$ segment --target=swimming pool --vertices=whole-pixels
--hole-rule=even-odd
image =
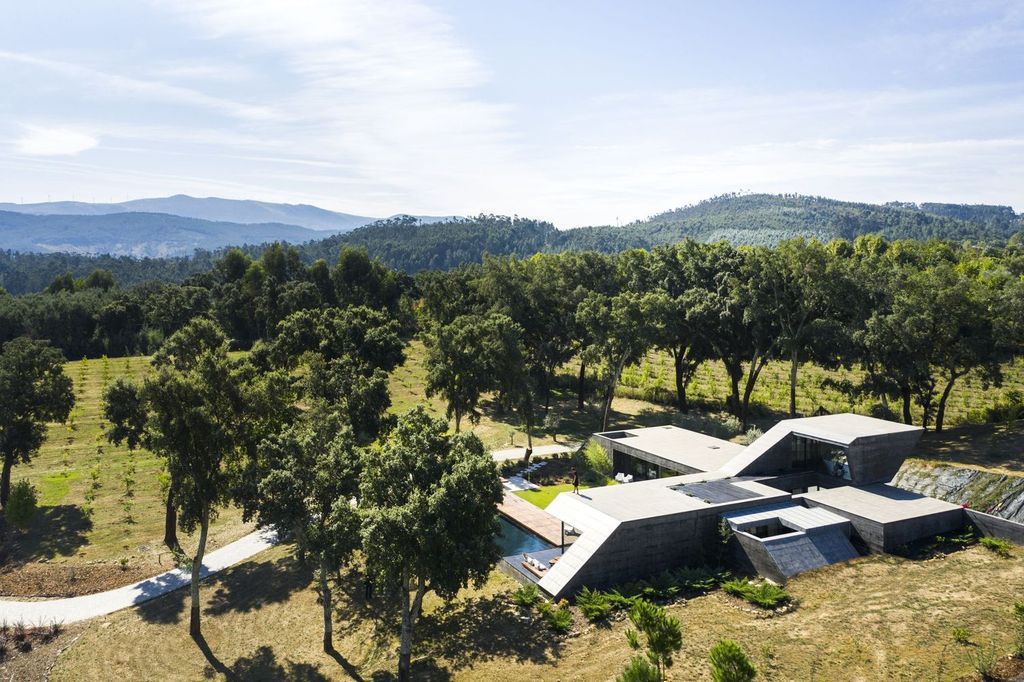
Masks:
[[[553,548],[555,547],[540,537],[513,524],[504,517],[499,515],[500,533],[496,540],[503,557],[511,556]]]

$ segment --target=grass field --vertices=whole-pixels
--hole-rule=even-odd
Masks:
[[[134,577],[145,577],[173,566],[173,557],[162,544],[164,509],[161,483],[162,461],[145,449],[132,453],[125,447],[115,447],[105,440],[101,397],[105,386],[120,376],[141,380],[149,369],[149,358],[133,357],[116,359],[93,359],[67,363],[65,370],[74,383],[76,405],[67,424],[50,424],[47,440],[32,462],[14,466],[13,481],[25,478],[38,487],[40,508],[28,532],[14,536],[4,549],[11,564],[30,563],[17,575],[0,572],[0,593],[45,594],[56,587],[60,593],[77,593],[130,582]],[[211,532],[211,548],[222,545],[248,532],[236,510],[226,510],[218,517]],[[189,550],[190,538],[181,534],[182,543]]]
[[[991,643],[1007,653],[1012,645],[1010,608],[1024,586],[1024,559],[1019,548],[1012,559],[1001,559],[978,546],[937,559],[913,561],[877,555],[798,576],[786,586],[799,603],[797,610],[773,617],[719,591],[668,607],[683,622],[684,647],[670,673],[673,680],[709,680],[705,656],[712,644],[722,636],[737,640],[750,655],[764,680],[953,680],[970,672],[969,653]],[[320,611],[309,575],[296,567],[286,547],[278,547],[224,573],[205,586],[205,652],[187,636],[186,594],[180,592],[143,607],[125,611],[86,626],[77,642],[56,661],[51,680],[163,679],[168,680],[222,679],[389,680],[396,667],[395,615],[390,604],[363,602],[357,575],[339,584],[336,617],[336,657],[320,653]],[[613,679],[630,656],[622,620],[593,627],[578,616],[570,637],[554,636],[538,621],[526,618],[506,599],[511,582],[496,572],[482,589],[464,591],[455,603],[444,605],[429,598],[418,634],[414,665],[416,679],[516,680],[533,679]],[[967,628],[972,645],[954,644],[952,628]]]

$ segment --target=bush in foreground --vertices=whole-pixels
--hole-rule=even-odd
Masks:
[[[1006,539],[994,537],[982,537],[979,542],[983,546],[997,555],[1003,558],[1009,558],[1012,554],[1012,544]]]
[[[632,657],[623,672],[616,678],[616,682],[661,682],[661,677],[657,668],[653,665],[643,656],[637,655]]]
[[[717,642],[710,651],[709,657],[711,676],[714,682],[750,682],[756,678],[756,670],[743,650],[735,641],[724,639]]]
[[[722,587],[727,593],[741,598],[761,608],[772,609],[788,604],[791,600],[790,596],[783,588],[766,581],[760,581],[754,582],[743,579],[735,579],[722,583]]]
[[[21,530],[27,530],[36,512],[38,497],[36,488],[23,478],[12,487],[9,499],[3,509],[5,518],[13,526]]]

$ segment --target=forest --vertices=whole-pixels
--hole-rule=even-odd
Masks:
[[[878,205],[796,195],[728,194],[620,226],[599,226],[560,230],[549,222],[516,216],[486,215],[424,223],[411,216],[397,216],[341,234],[296,245],[301,261],[308,265],[321,258],[331,263],[344,245],[362,248],[388,267],[410,273],[435,269],[447,269],[479,262],[485,254],[526,257],[538,252],[593,251],[610,254],[633,248],[651,248],[688,239],[704,242],[725,240],[734,244],[770,246],[784,240],[802,236],[826,243],[834,239],[852,240],[861,235],[875,234],[888,239],[940,239],[1004,245],[1024,229],[1021,219],[1010,207],[978,205],[893,203]],[[93,269],[108,269],[124,287],[154,281],[180,283],[191,275],[207,271],[227,250],[196,250],[192,257],[142,258],[60,253],[20,253],[0,250],[0,286],[15,294],[43,291],[56,276],[69,272],[76,278],[85,278]],[[144,217],[146,231],[159,226],[160,214],[123,214]],[[257,258],[269,244],[238,245],[246,254]],[[163,216],[170,221],[180,220],[174,216]]]
[[[726,408],[746,424],[759,375],[769,361],[785,361],[790,368],[790,413],[796,413],[796,386],[801,365],[811,362],[822,368],[859,368],[858,381],[833,381],[833,387],[854,396],[878,399],[878,409],[910,423],[912,408],[923,416],[924,425],[943,429],[946,401],[964,376],[998,386],[1005,366],[1021,354],[1024,335],[1024,251],[1018,243],[1001,248],[936,241],[888,240],[874,236],[847,241],[788,240],[771,247],[692,242],[612,253],[582,252],[495,257],[448,270],[424,271],[412,276],[389,268],[360,249],[346,246],[332,265],[322,259],[306,265],[299,248],[275,243],[255,258],[233,249],[180,283],[151,282],[123,288],[109,271],[98,269],[80,279],[58,274],[41,293],[0,296],[0,343],[22,336],[48,341],[70,359],[155,353],[166,339],[195,318],[212,318],[237,350],[276,340],[286,319],[306,311],[363,306],[386,313],[406,339],[417,335],[426,343],[430,391],[445,398],[455,422],[474,417],[481,394],[496,392],[506,407],[521,412],[525,424],[533,423],[547,406],[560,368],[577,362],[579,403],[596,389],[607,411],[624,370],[654,349],[672,356],[676,406],[687,410],[687,387],[703,363],[721,364],[729,381]]]

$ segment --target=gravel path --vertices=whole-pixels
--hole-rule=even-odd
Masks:
[[[68,598],[33,601],[20,601],[0,599],[0,623],[12,624],[21,622],[28,626],[44,626],[54,622],[69,624],[112,613],[144,602],[190,584],[191,572],[183,569],[174,569],[131,585],[95,594]],[[245,560],[277,543],[276,534],[268,529],[252,533],[205,556],[201,574],[203,578]]]

